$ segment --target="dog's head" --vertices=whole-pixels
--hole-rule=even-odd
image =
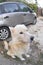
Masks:
[[[24,25],[23,24],[19,24],[18,26],[17,24],[13,30],[14,31],[13,34],[14,32],[14,37],[15,37],[19,40],[23,42],[29,42],[29,44],[31,40],[32,42],[34,38],[34,36],[28,32],[28,28]]]

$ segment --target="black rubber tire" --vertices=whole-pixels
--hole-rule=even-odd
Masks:
[[[1,39],[0,37],[0,40],[5,40],[9,38],[10,36],[11,38],[11,33],[9,27],[5,26],[1,26],[0,29],[1,30],[2,29],[6,29],[8,32],[8,37],[4,39]]]
[[[34,20],[32,24],[35,25],[37,23],[37,19],[35,20]]]

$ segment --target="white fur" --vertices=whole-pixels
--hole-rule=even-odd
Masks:
[[[25,25],[22,25],[20,24],[20,25],[16,25],[14,28],[11,28],[11,35],[12,35],[12,40],[9,42],[9,44],[8,43],[4,45],[7,45],[7,50],[9,51],[7,53],[9,56],[11,56],[12,58],[15,58],[15,56],[19,57],[21,60],[26,60],[22,57],[22,54],[25,54],[26,57],[29,57],[29,55],[26,54],[27,54],[30,48],[30,42],[31,41],[30,38],[32,35],[28,31],[27,27]],[[20,34],[20,32],[23,32],[23,34]],[[8,48],[8,46],[10,47]],[[8,44],[8,45],[7,44]],[[5,47],[6,48],[6,47]]]

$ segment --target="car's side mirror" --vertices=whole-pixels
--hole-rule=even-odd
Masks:
[[[32,11],[28,11],[28,13],[32,13]]]
[[[28,9],[28,10],[31,14],[33,11],[33,10],[29,8]]]

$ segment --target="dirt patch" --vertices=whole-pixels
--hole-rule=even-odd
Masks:
[[[4,42],[2,41],[0,41],[0,54],[2,50],[3,52],[4,50]]]

